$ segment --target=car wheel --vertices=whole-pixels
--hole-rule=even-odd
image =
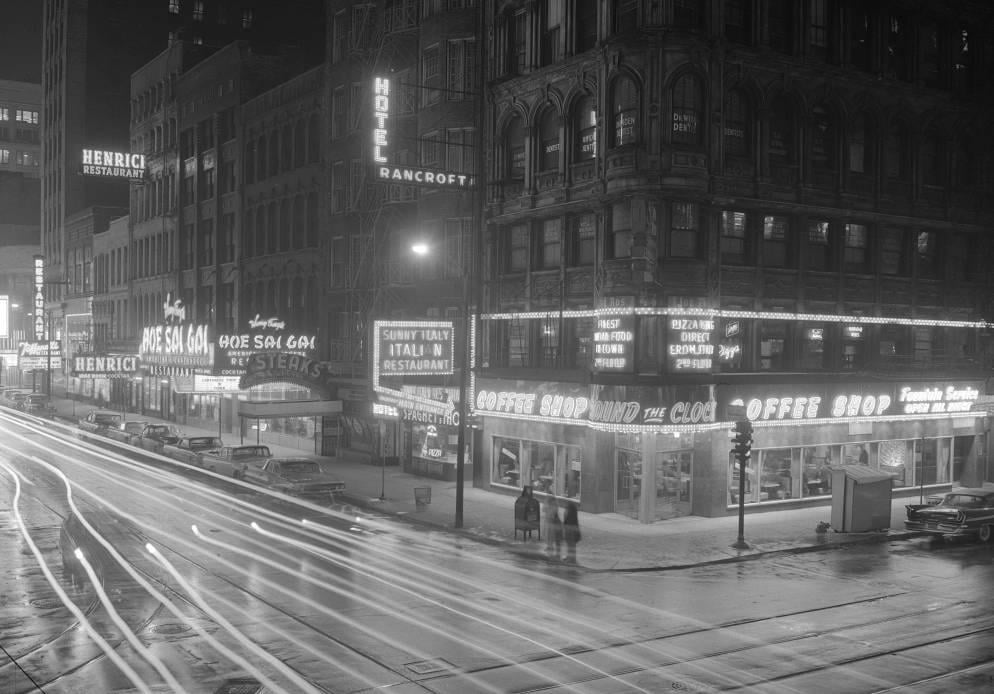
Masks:
[[[990,525],[982,525],[979,530],[979,537],[980,541],[986,543],[991,541],[994,536],[994,526]]]

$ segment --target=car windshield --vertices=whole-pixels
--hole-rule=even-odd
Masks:
[[[985,506],[985,500],[982,496],[963,494],[950,494],[946,496],[941,505],[958,508],[981,508]]]
[[[153,435],[175,435],[175,430],[171,427],[167,425],[152,425],[147,427],[146,432]]]
[[[144,429],[144,424],[140,422],[126,422],[124,425],[124,430],[130,433],[139,433]]]
[[[281,469],[283,473],[296,474],[315,474],[319,473],[320,469],[316,462],[305,460],[292,460],[281,462]]]
[[[222,445],[220,439],[209,437],[198,437],[189,439],[189,446],[191,449],[200,450],[220,447]]]
[[[267,446],[258,447],[243,447],[234,449],[232,454],[234,458],[263,457],[269,457],[271,453]]]
[[[120,416],[112,414],[94,414],[94,421],[99,424],[116,424],[120,422]]]

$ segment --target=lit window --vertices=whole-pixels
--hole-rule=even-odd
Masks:
[[[10,151],[7,149],[0,149],[0,164],[9,164]]]
[[[639,136],[638,118],[639,106],[639,94],[633,81],[626,77],[621,77],[615,82],[612,97],[612,113],[614,121],[614,125],[612,146],[616,147],[637,143]]]
[[[180,5],[179,0],[169,0],[169,14],[180,14]]]
[[[736,211],[723,211],[721,229],[721,262],[744,263],[746,259],[747,217],[746,212]]]
[[[698,81],[693,75],[685,75],[678,80],[673,89],[672,124],[672,140],[674,144],[692,145],[696,146],[702,144],[702,129],[700,125],[703,118],[701,92],[698,85]]]
[[[0,107],[0,121],[9,121],[9,107]]]
[[[559,122],[554,110],[550,108],[546,110],[541,120],[540,129],[540,142],[539,171],[551,171],[558,170],[559,164],[560,141],[559,136]]]
[[[764,219],[763,236],[763,261],[765,266],[785,267],[787,263],[787,243],[789,236],[789,221],[787,217],[767,215]]]
[[[245,9],[242,13],[242,28],[247,29],[251,28],[253,20],[253,11],[250,9]]]
[[[194,21],[203,21],[205,13],[203,0],[196,0],[194,4],[193,15]]]
[[[868,230],[865,225],[846,223],[845,228],[845,246],[844,253],[845,269],[850,272],[863,272],[867,271],[868,247]]]
[[[697,204],[690,202],[673,202],[671,208],[670,257],[697,258],[699,251],[699,225]]]
[[[561,219],[552,219],[543,221],[541,245],[541,259],[542,267],[546,269],[558,268],[561,264],[562,244]]]
[[[575,139],[574,160],[578,162],[595,158],[597,153],[597,140],[596,123],[597,119],[596,104],[592,96],[586,96],[579,102],[574,113],[574,126]]]
[[[830,270],[830,226],[828,221],[810,221],[808,225],[807,246],[807,268],[814,270]]]

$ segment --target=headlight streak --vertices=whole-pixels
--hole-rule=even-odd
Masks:
[[[99,634],[83,613],[76,605],[62,588],[59,582],[48,567],[39,549],[32,539],[20,513],[19,505],[21,492],[20,480],[10,465],[4,461],[0,461],[0,467],[9,473],[14,480],[15,490],[11,506],[11,510],[16,520],[20,532],[34,555],[43,574],[59,598],[94,642],[134,685],[143,692],[152,693],[143,680],[103,637]]]
[[[255,506],[248,502],[216,490],[205,489],[198,485],[190,490],[212,497],[224,499],[227,504],[234,504],[251,513],[268,516],[281,526],[291,527],[292,522],[298,529],[301,524],[320,531],[325,538],[340,543],[354,543],[367,549],[371,546],[359,538],[345,534],[335,535],[333,529],[323,528],[320,524],[304,519],[300,521],[292,521],[286,516],[277,512]],[[680,620],[700,629],[715,629],[714,625],[696,620],[689,616],[668,612],[599,591],[586,589],[571,581],[543,575],[544,580],[565,586],[574,591],[579,591],[589,596],[643,612],[656,613],[662,618]],[[481,564],[497,567],[506,572],[534,578],[536,574],[535,570],[523,568],[485,557],[474,557],[474,561]],[[402,526],[390,524],[391,533],[400,537],[417,537],[421,544],[447,551],[452,548],[444,544],[406,530]],[[132,462],[129,464],[145,473],[153,473],[154,478],[175,483],[176,477],[167,472],[157,471],[147,466]],[[691,665],[696,653],[685,653],[681,650],[653,648],[652,651],[681,660],[688,656],[692,661],[684,664]],[[775,644],[771,644],[743,635],[734,636],[748,647],[764,647],[779,649]],[[782,649],[785,654],[798,661],[818,666],[824,666],[825,661],[797,655]],[[116,479],[104,469],[83,463],[85,466],[112,482],[121,483],[121,479]],[[336,513],[325,507],[315,506],[315,509],[327,514],[352,520],[355,514]],[[210,506],[199,506],[201,511],[229,520],[231,517],[214,511]],[[116,511],[144,527],[152,527],[146,522],[138,520],[120,511]],[[62,452],[48,451],[74,463],[80,462],[67,457]],[[882,682],[876,678],[869,678],[865,675],[858,674],[861,679],[877,683]],[[722,675],[730,684],[738,684],[737,680]],[[39,445],[37,440],[22,439],[35,446]],[[189,498],[170,495],[180,501],[189,501]],[[156,496],[161,498],[163,492],[159,489],[154,489]],[[374,523],[374,519],[363,519],[364,524]],[[557,619],[562,619],[562,613],[554,613]],[[591,628],[598,629],[598,624],[590,623]],[[87,452],[100,453],[87,448]],[[51,432],[41,431],[51,437]],[[516,595],[512,598],[520,602]],[[168,460],[179,465],[178,461]],[[710,670],[705,670],[713,675]],[[769,686],[773,683],[765,683]]]
[[[151,665],[173,691],[179,694],[183,694],[184,689],[175,678],[162,661],[153,654],[137,637],[117,611],[103,587],[102,582],[90,564],[82,550],[77,547],[74,553],[84,569],[108,615],[134,650]]]
[[[236,640],[249,650],[254,652],[263,660],[295,684],[303,691],[315,694],[325,694],[282,661],[251,640],[204,600],[199,591],[188,582],[153,544],[150,542],[145,545],[147,551],[157,559],[198,606],[220,626],[230,633]]]
[[[223,644],[196,623],[189,620],[178,607],[138,572],[134,569],[130,562],[123,557],[112,544],[103,537],[85,518],[72,497],[72,485],[63,472],[49,463],[32,455],[33,460],[56,473],[66,486],[67,500],[68,504],[80,523],[108,552],[128,574],[177,619],[191,627],[197,634],[222,655],[226,656],[233,663],[244,669],[261,682],[270,683],[269,679],[249,661]],[[182,692],[182,686],[176,690]]]
[[[616,681],[635,691],[653,694],[651,690],[644,689],[613,674],[588,663],[568,653],[552,647],[524,634],[486,620],[461,609],[454,608],[426,595],[424,590],[420,591],[398,585],[374,573],[362,570],[357,567],[351,567],[352,571],[378,582],[384,583],[395,589],[411,595],[421,600],[465,619],[531,644],[544,651],[552,653],[607,679]],[[261,528],[255,521],[250,525],[263,536],[280,541],[335,563],[337,559],[319,548]],[[550,679],[547,675],[521,663],[513,663],[517,666],[545,679]],[[502,614],[505,619],[509,616]],[[492,647],[487,650],[492,652]],[[306,576],[307,580],[313,580]]]

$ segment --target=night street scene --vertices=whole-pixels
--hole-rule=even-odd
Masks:
[[[0,5],[0,694],[331,694],[994,693],[994,322],[994,2],[973,0],[7,0]]]

